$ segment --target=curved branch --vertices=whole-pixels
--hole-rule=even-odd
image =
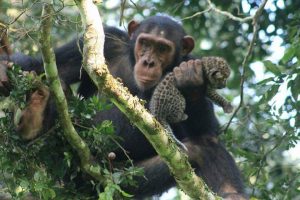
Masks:
[[[104,35],[101,18],[96,7],[91,0],[75,0],[80,12],[84,27],[85,32],[84,37],[84,47],[83,51],[84,57],[83,62],[83,66],[97,87],[105,93],[110,99],[130,120],[145,136],[153,146],[156,151],[167,164],[169,166],[170,170],[176,178],[178,184],[188,195],[194,199],[205,199],[209,200],[214,199],[220,199],[211,193],[203,181],[197,176],[189,163],[186,155],[179,150],[175,143],[166,133],[164,129],[156,120],[144,107],[142,101],[137,98],[132,96],[122,84],[112,77],[107,68],[103,55]]]
[[[42,14],[42,18],[40,40],[40,44],[42,52],[43,60],[44,67],[47,79],[50,85],[50,89],[54,96],[55,101],[57,110],[61,111],[59,113],[60,123],[64,131],[64,135],[65,137],[71,145],[77,152],[80,158],[81,164],[82,169],[87,173],[102,183],[105,183],[105,180],[100,171],[100,166],[92,164],[92,159],[90,151],[87,145],[78,134],[75,129],[71,121],[68,111],[68,107],[67,103],[58,75],[56,63],[55,56],[54,52],[51,46],[51,39],[50,34],[52,23],[52,18],[54,11],[52,5],[45,3]]]
[[[209,8],[213,11],[217,13],[225,16],[235,21],[244,22],[250,21],[254,19],[253,18],[256,16],[250,16],[243,18],[237,17],[228,12],[220,10],[221,9],[216,8],[214,4],[210,1],[212,0],[207,0],[208,5],[209,3]]]

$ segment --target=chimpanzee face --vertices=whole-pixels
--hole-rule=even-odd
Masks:
[[[143,90],[146,90],[156,85],[160,80],[167,67],[171,65],[174,59],[175,55],[175,44],[171,41],[161,36],[148,33],[141,33],[137,38],[135,45],[134,52],[136,63],[134,67],[134,74],[135,80],[139,88]]]
[[[159,22],[145,22],[141,25],[135,21],[131,21],[128,26],[128,31],[131,39],[134,43],[133,53],[135,58],[134,73],[135,82],[140,90],[144,91],[156,86],[166,72],[171,70],[171,68],[175,67],[174,61],[181,61],[183,56],[187,55],[194,48],[194,41],[192,37],[183,34],[183,30],[180,25],[170,19],[162,17]]]

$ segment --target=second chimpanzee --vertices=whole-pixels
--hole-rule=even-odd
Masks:
[[[128,26],[128,34],[118,29],[110,27],[105,27],[106,39],[104,53],[111,72],[114,76],[120,78],[133,94],[147,101],[150,100],[153,90],[158,83],[167,72],[172,71],[175,66],[179,66],[176,73],[178,82],[182,84],[182,92],[186,100],[186,112],[189,117],[186,121],[172,125],[175,136],[181,140],[188,149],[188,156],[198,175],[202,177],[211,189],[220,195],[229,199],[244,199],[243,184],[238,170],[232,157],[219,142],[217,137],[219,128],[218,122],[215,116],[211,101],[204,96],[199,95],[199,90],[204,89],[200,86],[189,87],[188,82],[201,83],[200,76],[196,75],[198,65],[189,54],[194,47],[194,40],[186,34],[181,25],[169,17],[165,16],[153,16],[139,23],[135,21],[130,22]],[[165,163],[159,158],[150,144],[137,128],[133,127],[126,117],[115,106],[111,110],[97,114],[94,120],[96,124],[105,119],[113,120],[116,129],[116,133],[123,138],[123,146],[138,166],[144,167],[146,179],[141,177],[138,188],[130,189],[138,198],[161,193],[176,184]],[[59,73],[62,80],[68,84],[79,80],[80,69],[82,57],[74,41],[55,51]],[[83,73],[79,93],[87,97],[95,92],[95,88],[87,76]],[[31,67],[15,59],[25,70],[35,70],[41,72],[40,60],[34,61]],[[123,159],[122,151],[116,153],[118,159]],[[25,59],[27,63],[32,59]]]

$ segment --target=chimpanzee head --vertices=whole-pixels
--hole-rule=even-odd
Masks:
[[[134,71],[134,76],[137,86],[142,90],[147,90],[155,86],[166,72],[171,70],[182,61],[183,57],[190,53],[194,47],[194,41],[192,37],[187,35],[180,24],[169,17],[165,16],[153,16],[139,23],[135,21],[131,21],[128,26],[128,30],[132,45],[132,49],[135,60]]]

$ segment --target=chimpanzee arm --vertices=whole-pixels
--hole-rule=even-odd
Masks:
[[[59,74],[62,80],[64,80],[68,84],[78,81],[79,79],[80,70],[82,57],[78,49],[76,40],[74,40],[69,43],[55,50],[56,59],[58,68]],[[7,65],[7,61],[11,62],[21,67],[23,71],[34,71],[39,74],[44,72],[43,63],[41,57],[33,57],[20,53],[15,53],[10,56],[8,61],[6,55],[0,57],[2,63],[0,67],[0,89],[6,86],[2,83],[8,80],[6,72]]]
[[[207,184],[210,188],[219,195],[228,199],[243,200],[248,199],[244,193],[244,188],[243,183],[240,177],[240,173],[232,157],[218,141],[216,137],[204,137],[199,138],[197,141],[185,140],[184,143],[188,149],[188,156],[196,172]],[[175,181],[170,173],[166,164],[161,160],[159,156],[156,156],[136,163],[136,165],[143,168],[145,172],[145,177],[138,177],[139,187],[129,189],[129,192],[133,193],[137,199],[157,194],[161,194],[169,188],[175,186]]]
[[[35,72],[40,73],[43,71],[41,59],[40,58],[36,58],[20,53],[15,53],[10,56],[10,61],[17,65],[18,65],[25,71],[37,71]]]
[[[93,84],[90,80],[88,76],[83,72],[81,78],[80,76],[81,72],[80,71],[82,64],[82,55],[81,50],[83,46],[83,42],[81,38],[79,39],[75,39],[68,43],[56,49],[55,50],[56,61],[60,78],[68,85],[72,83],[77,82],[81,80],[85,83],[80,87],[85,89],[83,90],[91,90],[92,94],[96,89]],[[104,50],[104,54],[108,63],[110,71],[114,75],[129,81],[134,80],[129,76],[128,78],[128,72],[132,73],[129,50],[129,38],[126,32],[125,32],[113,27],[105,27],[104,30],[106,35],[105,42]],[[10,61],[20,66],[25,71],[35,71],[38,75],[44,71],[41,57],[34,58],[21,53],[17,53],[10,56]],[[2,82],[7,82],[6,70],[2,69],[8,66],[4,64],[0,66],[0,89],[6,86]],[[1,56],[0,60],[4,61],[7,60],[7,56]],[[121,63],[123,68],[119,70]]]

